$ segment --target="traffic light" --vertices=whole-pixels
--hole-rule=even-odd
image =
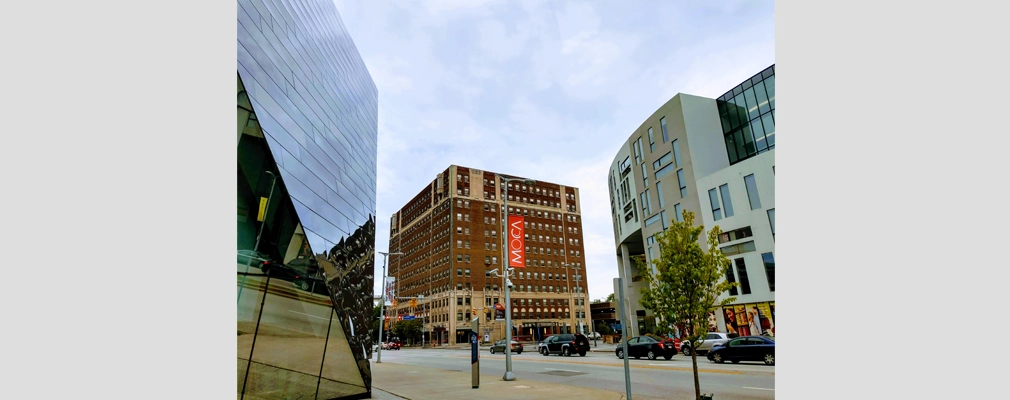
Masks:
[[[473,308],[472,310],[472,314],[475,318],[476,316],[477,312],[476,308]]]
[[[417,300],[415,299],[411,299],[409,305],[412,308],[417,306]]]
[[[397,303],[397,301],[394,297],[394,299],[392,299],[392,306],[395,307],[396,307]]]
[[[385,324],[384,326],[385,328],[383,329],[389,330],[389,321],[388,319],[383,323]]]

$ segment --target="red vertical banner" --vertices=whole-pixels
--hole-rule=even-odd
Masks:
[[[508,250],[508,266],[512,267],[521,268],[525,268],[524,239],[524,217],[516,215],[509,215],[506,234]]]

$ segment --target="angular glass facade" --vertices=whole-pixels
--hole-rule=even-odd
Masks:
[[[726,93],[716,100],[729,159],[731,165],[760,153],[775,148],[775,83],[774,64]]]
[[[370,320],[372,309],[377,140],[377,90],[331,0],[238,0],[237,65],[238,125],[237,246],[238,253],[237,326],[237,392],[239,398],[271,399],[310,398],[370,398],[371,377],[369,363],[375,333]]]

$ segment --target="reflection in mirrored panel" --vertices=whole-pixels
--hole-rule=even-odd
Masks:
[[[377,135],[377,91],[372,80],[354,46],[332,1],[309,0],[318,3],[307,9],[284,0],[238,0],[238,131],[237,250],[237,295],[237,393],[239,399],[321,399],[369,397],[371,392],[370,347],[375,334],[370,322],[372,303]],[[302,10],[306,13],[289,13],[283,10]],[[284,23],[260,23],[265,20]]]

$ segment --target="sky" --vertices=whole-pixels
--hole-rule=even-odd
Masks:
[[[691,1],[539,1],[455,0],[414,2],[335,0],[336,6],[378,90],[378,157],[376,250],[388,250],[390,217],[451,164],[525,177],[580,188],[586,272],[590,299],[602,299],[611,293],[618,270],[607,180],[609,168],[621,146],[642,122],[678,92],[714,98],[775,62],[774,1],[723,1],[715,3]],[[376,255],[375,293],[380,294],[383,257]]]

